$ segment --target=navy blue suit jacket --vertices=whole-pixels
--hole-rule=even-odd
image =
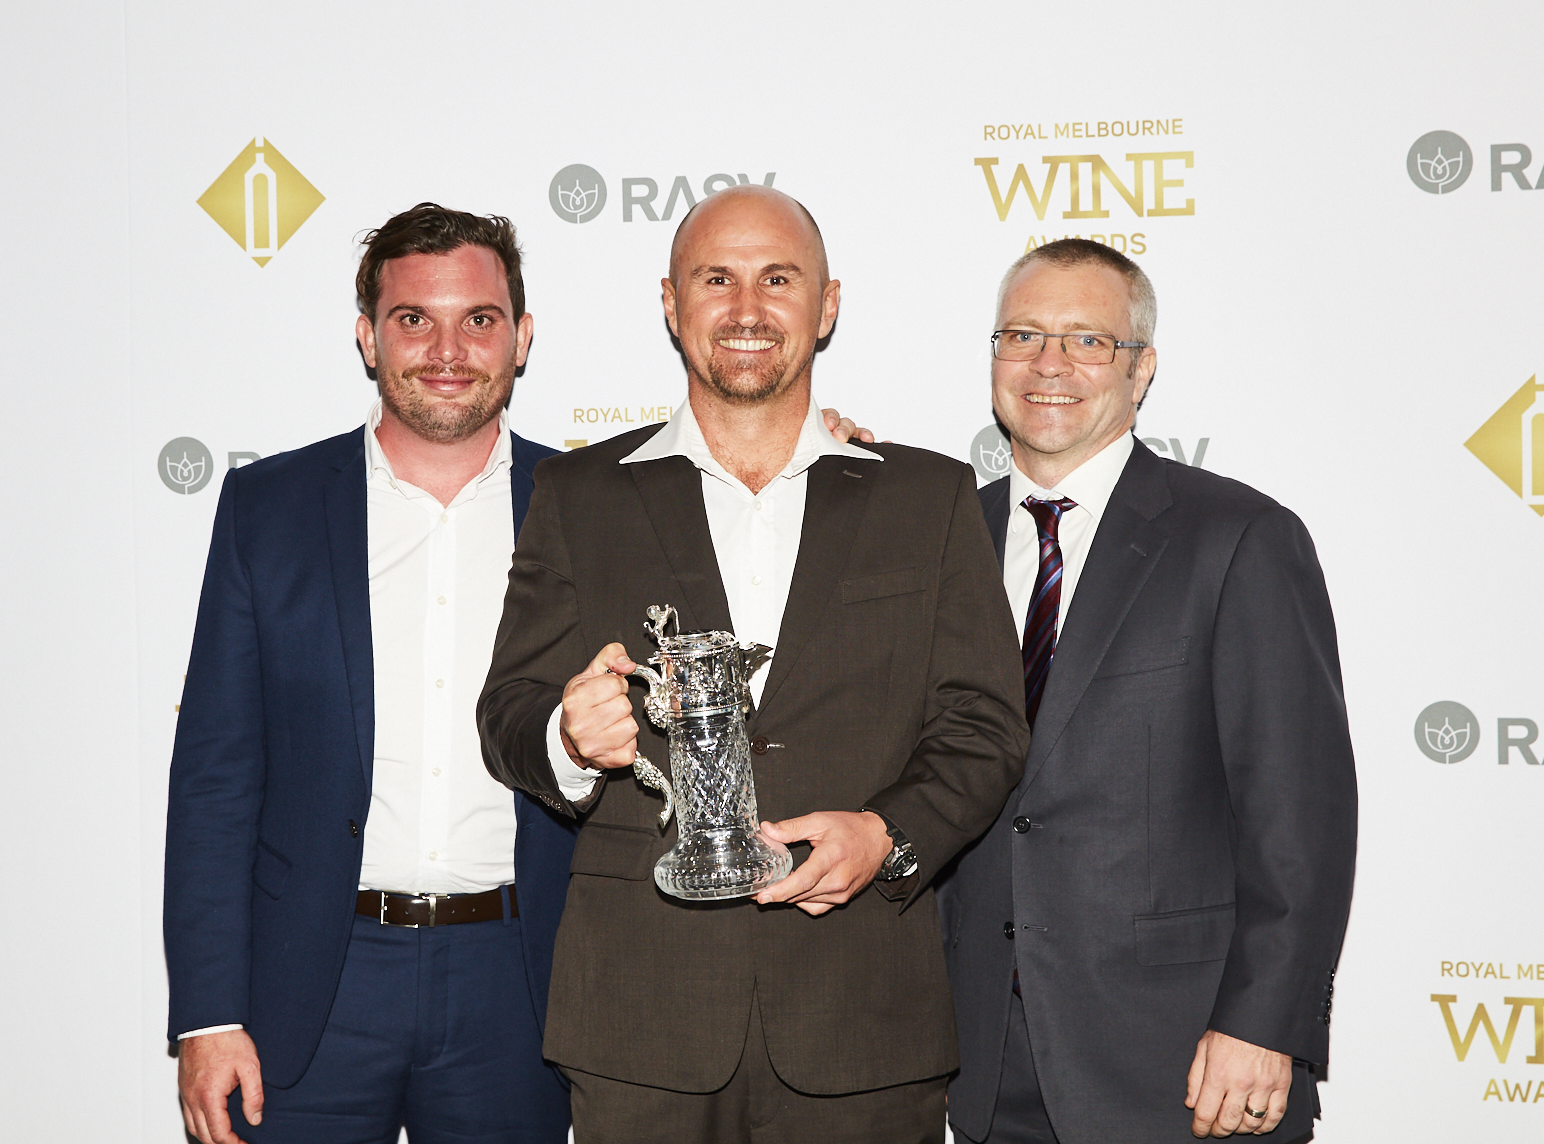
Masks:
[[[169,1035],[226,1023],[245,1024],[257,1047],[266,1083],[287,1088],[301,1077],[315,1052],[336,991],[354,914],[374,758],[374,666],[367,567],[365,429],[361,429],[233,470],[225,478],[214,527],[171,764],[163,924],[170,988]],[[525,975],[538,1019],[544,1020],[555,932],[565,898],[574,837],[572,825],[514,791],[518,822],[515,862],[525,964],[508,970]],[[513,517],[517,537],[534,487],[531,471],[551,450],[513,435]]]

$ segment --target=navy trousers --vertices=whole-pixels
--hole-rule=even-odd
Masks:
[[[387,926],[356,915],[337,995],[315,1057],[299,1082],[288,1090],[266,1086],[262,1124],[250,1127],[241,1113],[239,1088],[228,1102],[234,1131],[249,1144],[396,1144],[404,1125],[413,1144],[565,1144],[569,1125],[569,1096],[557,1073],[541,1059],[541,1038],[524,969],[518,918],[420,929]]]

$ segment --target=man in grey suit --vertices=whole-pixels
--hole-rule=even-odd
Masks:
[[[1136,263],[1101,245],[1077,239],[1051,243],[1018,260],[1003,281],[993,342],[993,409],[1011,437],[1014,470],[980,494],[1023,642],[1026,707],[1033,733],[1023,778],[992,829],[961,858],[939,892],[961,1047],[961,1071],[950,1087],[950,1120],[958,1137],[991,1143],[1117,1141],[1151,1144],[1244,1132],[1286,1141],[1309,1140],[1327,1048],[1333,978],[1349,909],[1355,850],[1356,788],[1331,608],[1310,537],[1295,515],[1252,488],[1154,455],[1132,436],[1137,409],[1156,370],[1153,287]]]

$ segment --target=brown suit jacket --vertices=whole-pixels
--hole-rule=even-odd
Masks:
[[[1008,607],[969,468],[935,454],[899,446],[877,446],[885,461],[824,457],[811,468],[800,549],[770,675],[747,732],[781,745],[752,756],[760,815],[773,821],[822,810],[878,809],[907,833],[920,857],[919,873],[884,896],[873,886],[823,917],[752,902],[689,903],[660,894],[652,880],[653,863],[675,842],[675,822],[659,830],[660,798],[624,770],[607,772],[596,799],[577,809],[558,791],[547,755],[546,726],[564,687],[608,641],[621,641],[639,661],[655,652],[641,627],[648,604],[674,604],[684,630],[729,630],[732,625],[708,526],[698,470],[682,456],[619,465],[655,427],[544,461],[513,561],[505,609],[478,715],[485,760],[494,777],[582,820],[555,957],[544,1053],[558,1064],[621,1080],[685,1091],[710,1092],[729,1081],[741,1056],[752,999],[759,1005],[772,1062],[786,1084],[816,1094],[859,1091],[943,1075],[958,1064],[952,1011],[930,881],[944,863],[988,826],[1020,777],[1026,745],[1021,668]],[[642,713],[642,681],[632,687],[641,751],[665,768],[668,744]]]

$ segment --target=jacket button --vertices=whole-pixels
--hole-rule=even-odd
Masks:
[[[1026,833],[1031,829],[1031,823],[1027,818],[1021,816],[1014,819],[1012,825],[1014,831],[1021,834]]]
[[[1003,926],[1003,932],[1006,939],[1013,940],[1015,936],[1015,927],[1013,921],[1006,921]]]
[[[757,755],[766,755],[769,749],[769,740],[763,735],[758,735],[751,741],[750,746],[751,751]]]
[[[359,829],[357,823],[353,820],[349,820],[348,826],[349,828],[350,836],[357,838],[359,835]]]

